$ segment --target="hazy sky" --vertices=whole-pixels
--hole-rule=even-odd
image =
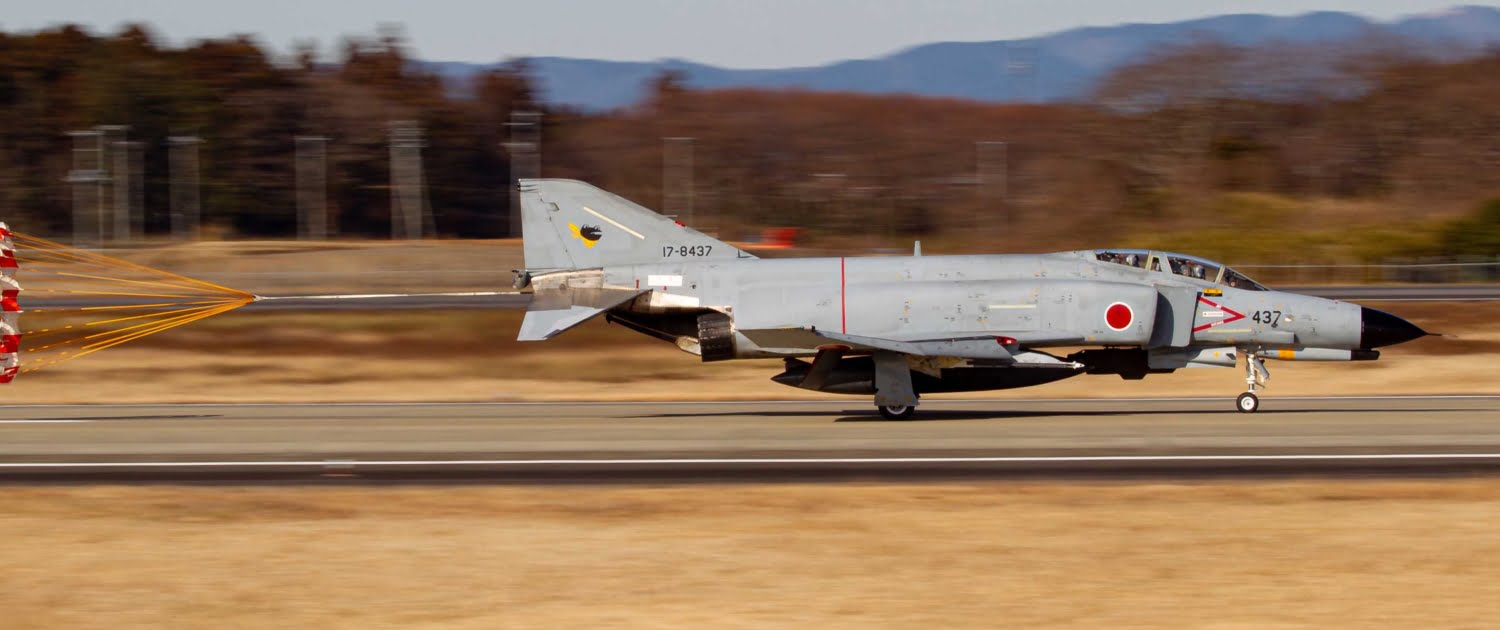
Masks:
[[[0,29],[29,31],[65,22],[83,23],[98,31],[112,31],[124,22],[145,21],[172,44],[199,38],[247,32],[284,52],[298,39],[315,39],[325,51],[333,49],[343,35],[372,34],[380,23],[402,24],[413,48],[423,59],[488,62],[514,56],[566,56],[634,61],[674,57],[733,67],[783,67],[881,55],[916,44],[938,41],[980,41],[1034,36],[1080,26],[1099,26],[1130,22],[1165,22],[1226,13],[1295,14],[1318,10],[1352,11],[1382,20],[1449,7],[1464,0],[1270,0],[1231,2],[1219,0],[546,0],[532,3],[494,0],[3,0]]]

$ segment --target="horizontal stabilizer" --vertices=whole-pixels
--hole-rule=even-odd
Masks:
[[[587,321],[604,312],[649,291],[648,289],[575,288],[571,289],[536,291],[524,317],[518,336],[518,341],[539,341],[548,339]]]

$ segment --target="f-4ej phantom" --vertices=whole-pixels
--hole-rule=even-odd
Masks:
[[[772,379],[781,384],[822,392],[871,396],[884,417],[901,420],[912,416],[921,394],[1008,389],[1044,384],[1083,374],[1117,375],[1129,380],[1190,367],[1245,367],[1247,391],[1236,399],[1239,411],[1254,412],[1269,375],[1264,360],[1361,361],[1378,359],[1376,348],[1409,341],[1428,333],[1395,315],[1338,301],[1269,290],[1231,268],[1193,256],[1145,250],[1092,250],[1030,255],[761,259],[582,181],[521,180],[525,269],[518,272],[516,286],[534,294],[518,335],[521,341],[546,340],[597,316],[671,343],[706,362],[751,358],[784,358],[786,370]]]

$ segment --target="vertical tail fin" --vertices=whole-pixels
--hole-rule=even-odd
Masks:
[[[679,224],[673,220],[616,195],[579,181],[551,179],[524,179],[519,181],[520,189],[525,263],[528,270],[585,269],[615,265],[687,260],[755,258],[737,248]]]

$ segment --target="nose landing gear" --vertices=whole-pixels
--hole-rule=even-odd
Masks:
[[[1263,389],[1270,376],[1263,359],[1249,352],[1243,352],[1247,359],[1246,368],[1246,380],[1248,391],[1239,395],[1236,400],[1236,408],[1243,413],[1252,413],[1258,410],[1260,402],[1256,392],[1258,388]]]

